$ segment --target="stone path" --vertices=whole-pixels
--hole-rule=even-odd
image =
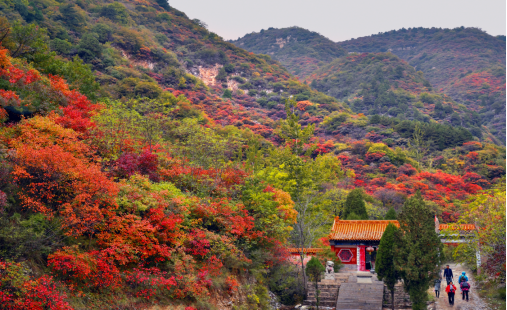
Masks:
[[[455,277],[453,281],[457,288],[454,306],[449,305],[448,300],[447,294],[445,291],[445,286],[446,284],[445,279],[443,279],[440,296],[441,297],[436,299],[435,310],[485,310],[489,309],[485,302],[478,296],[475,283],[471,272],[463,266],[459,264],[449,264],[453,272],[454,277]],[[459,286],[457,284],[459,276],[464,270],[468,276],[471,287],[469,294],[469,302],[463,301],[462,296],[459,290]],[[433,286],[427,291],[434,296],[434,288]]]
[[[373,275],[366,273],[357,273],[357,275],[349,277],[348,283],[343,283],[340,287],[336,306],[336,310],[382,310],[382,305],[384,290],[384,285],[382,281],[377,281],[375,276],[372,280]]]

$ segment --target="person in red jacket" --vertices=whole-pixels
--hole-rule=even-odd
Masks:
[[[448,295],[449,304],[452,305],[454,305],[454,298],[456,290],[456,285],[455,287],[451,281],[447,287],[446,286],[446,291]]]

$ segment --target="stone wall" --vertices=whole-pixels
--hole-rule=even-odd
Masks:
[[[394,293],[395,307],[397,309],[412,309],[412,305],[410,301],[409,294],[404,291],[402,286],[401,284],[397,284],[396,286],[395,284],[395,295]],[[390,308],[392,304],[391,297],[391,291],[384,284],[384,292],[383,307],[388,308]]]

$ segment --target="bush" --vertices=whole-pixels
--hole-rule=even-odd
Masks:
[[[138,83],[135,87],[135,95],[138,96],[143,97],[147,97],[153,99],[159,97],[162,92],[162,90],[158,84],[153,82],[145,82],[143,81]]]
[[[124,5],[120,3],[116,2],[115,2],[101,8],[100,15],[109,19],[114,22],[126,25],[130,22],[129,21],[130,16],[127,11]]]
[[[232,94],[231,90],[227,89],[225,89],[225,90],[222,97],[225,98],[233,99],[232,98]]]
[[[102,46],[98,39],[98,35],[94,33],[86,33],[82,38],[78,45],[78,54],[82,59],[86,61],[90,61],[96,58],[100,58],[102,54]]]
[[[56,38],[51,42],[51,48],[59,54],[68,54],[72,46],[72,44],[66,40],[63,40]]]
[[[97,34],[97,38],[101,43],[105,43],[112,40],[112,31],[111,27],[106,24],[101,23],[97,23],[93,28],[92,31]]]

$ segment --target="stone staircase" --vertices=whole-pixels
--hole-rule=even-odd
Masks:
[[[318,283],[320,306],[335,307],[338,295],[338,291],[340,287],[343,283],[347,282],[350,276],[350,273],[335,273],[335,280],[322,280]],[[316,304],[316,294],[315,285],[312,281],[307,284],[307,298],[304,302],[304,305],[315,306]]]
[[[384,285],[382,281],[377,281],[375,276],[371,274],[358,272],[357,274],[349,277],[348,281],[340,286],[339,293],[336,305],[336,310],[382,310],[382,306],[384,294]]]

